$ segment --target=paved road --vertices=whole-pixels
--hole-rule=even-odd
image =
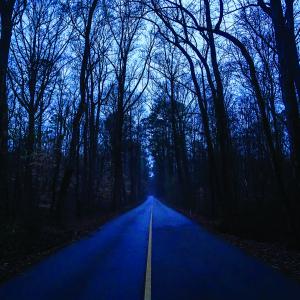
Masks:
[[[7,300],[54,300],[65,299],[80,300],[85,299],[132,300],[144,298],[145,282],[145,273],[151,271],[151,291],[153,300],[168,299],[196,300],[225,299],[253,299],[257,300],[280,299],[300,299],[300,285],[276,272],[269,267],[246,255],[236,248],[215,237],[185,217],[164,205],[150,196],[147,201],[138,207],[106,224],[91,236],[63,249],[32,268],[27,272],[6,283],[0,287],[0,300]],[[153,216],[152,229],[152,256],[150,268],[147,254],[151,211]]]

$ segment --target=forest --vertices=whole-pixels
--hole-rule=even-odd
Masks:
[[[224,231],[256,238],[279,240],[285,239],[294,244],[300,242],[300,73],[299,58],[300,36],[300,0],[198,0],[0,0],[0,224],[17,224],[32,234],[45,226],[66,227],[82,219],[120,210],[141,201],[149,194],[191,214],[204,216]]]

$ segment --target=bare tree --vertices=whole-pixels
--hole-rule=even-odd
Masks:
[[[10,1],[1,0],[0,3],[1,32],[0,37],[0,47],[1,51],[0,60],[0,163],[1,167],[0,176],[0,192],[2,196],[3,208],[7,211],[9,205],[8,202],[8,164],[7,166],[8,158],[8,110],[8,102],[7,97],[8,93],[7,88],[7,78],[9,59],[9,55],[11,39],[13,27],[18,21],[21,16],[25,6],[26,6],[26,1],[8,0]]]
[[[153,43],[151,42],[143,64],[141,68],[137,60],[132,61],[136,42],[141,33],[141,29],[143,20],[142,17],[144,8],[142,4],[135,4],[134,2],[126,0],[121,0],[106,6],[106,13],[110,27],[111,32],[115,43],[115,49],[112,50],[116,58],[112,63],[116,78],[117,88],[113,142],[113,165],[114,167],[113,204],[115,211],[119,208],[125,195],[124,189],[122,149],[124,116],[127,111],[140,99],[147,86],[149,76],[146,75],[146,83],[140,88],[148,64]]]

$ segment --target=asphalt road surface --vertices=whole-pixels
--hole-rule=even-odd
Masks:
[[[0,287],[0,300],[57,300],[61,299],[68,300],[98,299],[121,300],[151,299],[156,300],[173,300],[180,299],[184,300],[237,299],[245,300],[250,299],[257,300],[280,299],[284,300],[295,299],[300,299],[300,285],[276,271],[209,233],[201,227],[182,215],[164,205],[153,197],[149,197],[143,204],[106,224],[93,234],[57,252],[22,274],[9,281]]]

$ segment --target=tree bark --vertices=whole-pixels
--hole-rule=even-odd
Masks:
[[[9,57],[9,52],[12,33],[13,26],[12,19],[15,0],[8,1],[0,0],[1,29],[0,46],[0,167],[0,187],[1,201],[0,206],[9,214],[8,185],[8,123],[7,82],[8,61]]]
[[[123,149],[122,145],[123,139],[123,126],[124,118],[123,105],[123,101],[119,99],[118,102],[118,109],[117,109],[114,122],[115,122],[114,130],[113,135],[114,135],[113,152],[113,174],[114,178],[113,187],[113,198],[112,207],[114,211],[117,211],[120,207],[122,203],[123,197],[124,188],[123,175]],[[119,96],[123,99],[123,95]]]
[[[287,120],[287,125],[290,138],[291,150],[291,155],[295,172],[298,180],[300,178],[300,125],[299,110],[297,98],[297,93],[295,87],[296,85],[300,90],[299,83],[299,62],[295,43],[294,28],[291,13],[287,15],[291,21],[285,20],[281,2],[277,0],[271,0],[271,16],[275,34],[276,46],[278,55],[280,74],[280,79],[283,101],[285,105]],[[287,1],[291,6],[293,1]],[[289,8],[287,6],[287,14]]]
[[[208,30],[208,38],[210,50],[212,67],[216,83],[216,90],[217,94],[214,98],[214,103],[217,131],[217,137],[220,155],[219,161],[221,178],[221,191],[224,203],[223,206],[226,224],[230,227],[233,220],[235,196],[234,187],[234,177],[233,172],[234,168],[233,157],[233,153],[231,145],[231,140],[227,114],[225,106],[223,86],[218,64],[212,24],[210,10],[210,4],[208,0],[204,0],[205,6],[206,23]]]

